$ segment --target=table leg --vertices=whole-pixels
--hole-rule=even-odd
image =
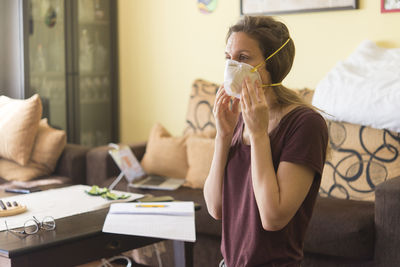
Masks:
[[[175,267],[193,267],[193,247],[194,243],[174,240],[173,242],[174,252]]]

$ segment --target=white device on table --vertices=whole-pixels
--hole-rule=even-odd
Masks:
[[[133,153],[129,147],[125,145],[120,146],[115,144],[108,144],[112,147],[109,151],[109,153],[121,171],[120,175],[116,179],[109,187],[111,191],[116,185],[124,176],[127,180],[130,187],[146,189],[171,190],[174,190],[180,187],[185,181],[184,179],[166,177],[155,175],[150,175],[146,173]]]

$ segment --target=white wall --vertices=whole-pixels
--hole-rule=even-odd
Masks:
[[[3,94],[13,98],[24,98],[24,83],[23,44],[22,38],[23,34],[22,21],[22,0],[0,0],[0,59],[0,94]]]

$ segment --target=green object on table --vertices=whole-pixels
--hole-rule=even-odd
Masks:
[[[100,196],[107,199],[111,200],[126,199],[130,196],[129,194],[125,195],[125,194],[120,195],[110,192],[108,188],[100,188],[99,186],[95,185],[93,186],[92,186],[90,190],[85,190],[86,193],[93,196]]]
[[[114,193],[108,192],[106,193],[102,195],[100,195],[104,198],[108,198],[106,199],[112,200],[125,199],[129,197],[129,195],[121,194],[123,195],[118,195]]]
[[[104,187],[105,188],[100,188],[99,186],[95,185],[94,186],[93,185],[89,191],[85,191],[90,195],[96,195],[94,196],[102,195],[108,192],[109,191],[108,189]]]

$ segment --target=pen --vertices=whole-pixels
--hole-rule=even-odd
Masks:
[[[7,208],[2,200],[0,200],[0,205],[3,210],[7,210]]]
[[[149,208],[152,207],[167,207],[167,205],[159,205],[145,204],[140,204],[135,206],[138,207]]]

